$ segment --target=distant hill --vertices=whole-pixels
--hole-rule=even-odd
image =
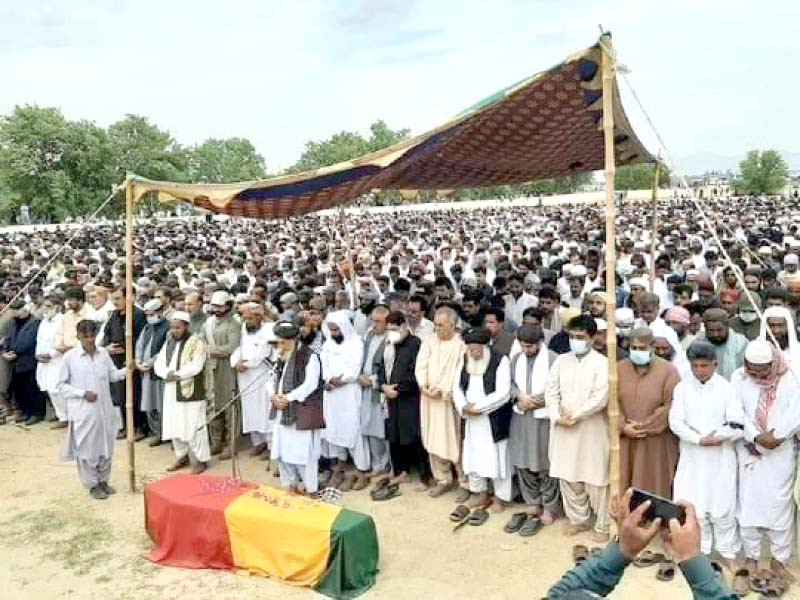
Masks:
[[[744,154],[731,156],[717,154],[710,152],[698,152],[693,154],[676,158],[680,171],[685,175],[701,175],[710,171],[715,171],[724,172],[728,170],[737,171],[739,163],[745,156]],[[800,152],[793,152],[778,150],[789,165],[789,169],[795,171],[800,170]]]

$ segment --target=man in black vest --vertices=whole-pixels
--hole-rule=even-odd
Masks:
[[[275,324],[273,331],[277,339],[278,357],[276,368],[276,393],[272,396],[273,413],[270,418],[276,418],[276,426],[272,442],[271,459],[278,462],[282,487],[293,492],[314,494],[318,489],[318,462],[320,454],[320,431],[323,427],[321,363],[318,356],[307,346],[298,344],[299,328],[286,320]]]
[[[489,517],[484,509],[492,504],[492,512],[501,512],[504,508],[503,502],[510,502],[512,490],[512,470],[509,462],[508,447],[509,430],[512,412],[510,400],[511,382],[509,360],[489,348],[490,333],[484,328],[471,328],[464,332],[463,338],[467,346],[467,351],[458,368],[453,390],[453,399],[458,412],[465,420],[462,461],[464,473],[468,476],[469,491],[471,495],[468,506],[475,508],[470,522],[479,526]],[[494,498],[489,494],[489,479],[494,485]]]

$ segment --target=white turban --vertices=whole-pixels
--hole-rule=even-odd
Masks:
[[[744,356],[746,361],[752,364],[767,364],[772,362],[773,358],[773,347],[771,343],[765,340],[758,339],[750,342],[746,347]]]
[[[170,315],[170,320],[176,320],[183,321],[187,323],[191,323],[191,319],[189,313],[184,311],[175,311]]]

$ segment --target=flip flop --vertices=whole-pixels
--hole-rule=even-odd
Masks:
[[[519,535],[522,537],[532,537],[541,530],[543,526],[542,522],[539,518],[535,516],[529,515],[526,519],[524,523],[519,530]]]
[[[749,580],[749,584],[750,590],[757,593],[764,594],[766,589],[770,583],[773,576],[771,572],[761,569],[763,570],[758,570],[750,575]]]
[[[663,581],[667,582],[673,580],[675,575],[676,566],[674,562],[670,560],[663,560],[659,565],[658,571],[656,577],[659,581]]]
[[[769,570],[761,570],[750,577],[750,586],[751,590],[761,594],[763,597],[772,598],[780,598],[786,591],[787,586],[781,577]]]
[[[651,567],[665,560],[665,556],[660,553],[656,553],[646,550],[638,555],[634,560],[633,563],[636,567],[643,568]]]
[[[732,589],[735,594],[740,597],[744,597],[748,595],[750,591],[750,573],[748,569],[744,568],[739,568],[734,574],[732,585]]]
[[[517,533],[521,528],[526,521],[528,516],[525,512],[513,514],[507,523],[503,528],[506,533]]]
[[[395,484],[397,483],[381,487],[373,497],[373,501],[387,501],[401,495],[401,493],[399,490],[399,484]]]
[[[572,547],[572,557],[574,562],[576,566],[581,564],[588,559],[589,555],[589,550],[586,545],[579,544]]]
[[[711,560],[710,563],[712,568],[715,572],[715,573],[718,578],[722,578],[723,576],[723,567],[721,563],[719,561],[715,560]]]
[[[466,518],[470,516],[470,510],[467,506],[462,504],[457,506],[450,514],[450,520],[454,522],[460,522]]]
[[[375,496],[380,492],[380,490],[388,486],[390,480],[384,479],[376,483],[372,490],[369,492],[372,499],[375,500]]]
[[[483,508],[476,508],[470,515],[468,519],[469,525],[474,526],[480,526],[486,523],[489,518],[489,513]]]

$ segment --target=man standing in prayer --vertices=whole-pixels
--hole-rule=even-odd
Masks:
[[[675,475],[673,499],[690,501],[695,507],[701,526],[701,551],[708,556],[714,548],[727,561],[729,569],[735,572],[734,562],[741,545],[737,532],[737,458],[735,442],[742,437],[744,418],[741,403],[729,382],[716,372],[716,356],[714,347],[706,342],[698,341],[691,345],[687,353],[692,371],[678,383],[674,390],[669,415],[670,428],[680,440],[680,457]]]
[[[456,330],[459,315],[450,307],[442,307],[436,311],[434,318],[435,334],[423,341],[416,361],[415,374],[421,391],[420,414],[422,442],[429,455],[432,473],[436,484],[430,491],[431,497],[438,497],[450,490],[454,484],[454,471],[460,472],[461,438],[461,422],[453,403],[452,391],[458,365],[465,351],[464,343]]]
[[[111,295],[111,300],[115,308],[108,318],[103,329],[101,345],[106,348],[114,363],[118,367],[124,366],[127,358],[133,357],[126,357],[125,326],[126,301],[125,290],[124,286],[116,289]],[[134,371],[134,425],[136,433],[134,441],[141,441],[146,437],[147,419],[141,412],[140,404],[141,392],[141,377]],[[111,391],[114,404],[121,411],[123,428],[117,433],[117,439],[125,439],[125,430],[126,384],[124,380],[112,384]],[[138,308],[134,306],[133,327],[134,340],[137,339],[146,322],[145,314]]]
[[[59,353],[64,354],[71,349],[80,346],[77,337],[77,323],[85,318],[89,318],[91,307],[85,304],[85,294],[82,288],[78,287],[71,287],[66,290],[65,295],[65,301],[67,309],[62,321],[61,328],[54,341],[54,349]]]
[[[800,426],[800,391],[781,351],[765,340],[756,340],[749,343],[745,352],[743,367],[734,373],[731,382],[744,411],[744,439],[746,443],[738,448],[739,480],[739,511],[738,518],[744,550],[751,572],[755,572],[756,562],[762,558],[762,538],[766,535],[769,539],[772,558],[772,570],[784,578],[787,574],[785,566],[792,553],[796,507],[792,496],[797,464],[797,457],[793,440]]]
[[[593,511],[596,517],[593,539],[600,543],[609,538],[608,485],[609,442],[605,410],[608,395],[607,358],[592,349],[591,341],[596,331],[595,320],[585,314],[572,319],[568,325],[571,352],[559,355],[551,368],[545,391],[545,398],[552,425],[550,441],[550,476],[560,480],[560,489],[566,515],[570,522],[566,531],[567,535],[574,535],[589,530]]]
[[[191,318],[190,325],[190,334],[195,335],[201,333],[208,316],[203,309],[203,299],[200,293],[194,291],[187,294],[184,301],[185,307]]]
[[[391,472],[389,444],[386,438],[386,420],[384,415],[385,407],[378,382],[378,367],[383,355],[390,310],[384,305],[377,305],[371,312],[371,327],[367,332],[364,342],[364,355],[358,382],[362,389],[361,414],[361,430],[368,438],[371,461],[371,469],[370,478],[385,477]]]
[[[264,309],[259,303],[246,303],[242,309],[243,322],[241,336],[241,345],[231,354],[230,361],[237,374],[238,385],[241,395],[243,433],[249,433],[252,447],[250,455],[256,457],[260,456],[266,460],[269,456],[268,444],[270,431],[269,424],[269,417],[271,402],[268,377],[274,368],[274,351],[271,345],[273,325],[264,323]]]
[[[738,309],[737,314],[729,319],[730,328],[743,335],[750,341],[757,338],[761,330],[761,324],[753,302],[754,300],[760,310],[762,306],[762,301],[758,293],[752,292],[752,299],[745,293],[742,294],[738,302]]]
[[[150,434],[152,438],[148,444],[151,448],[162,444],[162,430],[163,396],[164,382],[153,371],[153,366],[159,353],[165,342],[170,328],[169,322],[163,317],[161,300],[153,299],[144,304],[144,310],[147,322],[137,339],[135,347],[136,368],[141,375],[141,411],[146,414]]]
[[[368,483],[367,477],[370,467],[369,444],[361,428],[361,414],[362,390],[358,383],[364,350],[362,340],[356,335],[347,310],[339,310],[329,314],[324,322],[329,334],[323,346],[321,358],[324,385],[323,406],[325,425],[323,451],[326,457],[336,461],[330,485],[344,491],[364,489]],[[352,457],[357,473],[346,473],[348,456]]]
[[[511,356],[519,351],[519,346],[513,333],[505,329],[505,318],[503,310],[496,308],[490,308],[486,310],[483,323],[491,337],[490,345],[491,349],[502,356]]]
[[[733,373],[742,366],[743,354],[748,341],[744,336],[732,330],[728,325],[729,315],[725,310],[717,308],[709,308],[703,314],[703,322],[705,329],[696,336],[697,340],[707,341],[714,345],[717,355],[717,370],[726,379],[730,381]]]
[[[509,437],[509,450],[511,465],[516,471],[519,488],[527,509],[519,515],[514,515],[506,526],[505,531],[527,537],[536,534],[543,525],[550,525],[561,512],[561,504],[558,479],[550,477],[549,443],[551,426],[544,393],[550,367],[559,355],[545,348],[543,331],[540,326],[524,325],[517,331],[517,338],[522,350],[511,358],[510,367],[514,404]]]
[[[54,349],[55,340],[62,326],[63,315],[58,308],[62,303],[59,297],[55,295],[45,297],[42,306],[42,316],[37,333],[35,355],[37,363],[36,372],[36,378],[37,384],[42,393],[46,393],[53,407],[57,421],[50,429],[59,429],[67,427],[67,420],[66,403],[59,393],[57,387],[61,371],[62,355]]]
[[[271,459],[278,462],[282,488],[295,492],[305,491],[310,494],[318,491],[318,465],[321,441],[320,431],[324,425],[322,406],[322,372],[319,356],[307,346],[298,344],[299,329],[291,323],[283,321],[274,325],[273,332],[277,339],[276,392],[271,399],[275,412],[275,425],[271,442]]]
[[[233,435],[239,436],[238,424],[232,424],[233,412],[232,401],[236,386],[236,374],[230,362],[230,357],[240,343],[241,327],[233,315],[233,299],[227,291],[217,291],[212,294],[211,303],[213,316],[206,320],[203,329],[209,359],[206,366],[209,372],[208,378],[213,387],[210,395],[213,399],[213,412],[222,411],[211,421],[210,428],[212,442],[211,455],[218,455],[221,460],[231,459],[232,454],[232,440],[230,431],[233,427]]]
[[[434,334],[434,324],[429,320],[425,316],[428,310],[428,303],[424,296],[416,294],[409,299],[408,308],[408,322],[409,332],[423,342]]]
[[[453,385],[453,401],[457,411],[465,421],[462,464],[464,473],[468,475],[468,488],[472,497],[468,503],[470,507],[483,509],[491,502],[493,512],[503,512],[506,503],[511,502],[513,473],[509,463],[508,440],[512,410],[510,399],[511,387],[511,378],[508,358],[489,349],[490,336],[488,330],[481,328],[470,328],[464,332],[463,340],[468,349],[457,367]],[[489,481],[493,483],[494,497],[489,494]]]
[[[429,477],[428,459],[420,438],[420,393],[415,374],[415,367],[421,343],[418,338],[410,334],[405,316],[402,312],[396,311],[388,314],[386,340],[379,355],[376,373],[378,387],[385,397],[388,416],[386,427],[386,436],[390,445],[391,461],[394,476],[392,483],[410,483],[409,475],[412,467],[418,467],[421,485],[424,486]]]
[[[678,441],[669,429],[669,413],[674,388],[680,380],[679,372],[670,362],[655,355],[653,331],[648,326],[632,330],[630,341],[629,358],[618,362],[618,394],[622,419],[620,442],[620,489],[625,490],[629,487],[635,487],[666,498],[671,497],[673,479],[678,459]]]
[[[785,307],[775,306],[766,309],[763,313],[760,332],[758,338],[772,342],[773,335],[788,363],[794,366],[800,376],[800,344],[798,344],[797,335],[791,310]],[[772,337],[767,333],[768,329],[772,333]]]
[[[67,435],[61,456],[63,460],[76,462],[81,483],[89,492],[92,498],[102,500],[115,492],[108,482],[110,478],[116,433],[120,426],[119,412],[112,402],[109,383],[126,380],[126,368],[115,366],[105,348],[95,346],[99,327],[95,321],[85,318],[77,324],[76,331],[80,347],[68,351],[64,356],[58,386],[59,394],[66,400],[69,419]]]
[[[156,376],[164,380],[162,425],[162,440],[171,440],[176,459],[166,470],[172,472],[192,464],[192,473],[197,474],[204,472],[211,457],[206,422],[206,380],[204,369],[207,358],[205,342],[201,336],[189,334],[190,315],[186,312],[173,311],[170,321],[170,334],[158,354],[153,367]]]
[[[46,401],[44,395],[40,390],[36,382],[37,363],[35,354],[37,339],[37,334],[40,321],[32,315],[33,305],[26,304],[23,300],[17,299],[8,306],[13,312],[14,319],[7,345],[3,358],[11,364],[11,390],[16,406],[22,411],[26,426],[31,426],[44,420],[46,412]]]

